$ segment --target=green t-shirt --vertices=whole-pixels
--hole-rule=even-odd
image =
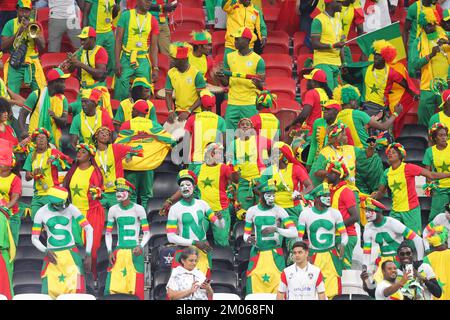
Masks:
[[[426,149],[423,159],[422,163],[424,164],[422,165],[433,167],[433,158],[432,147],[430,147]]]

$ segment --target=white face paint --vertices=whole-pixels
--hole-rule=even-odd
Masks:
[[[192,195],[194,191],[194,187],[192,182],[189,180],[183,180],[180,184],[180,185],[179,189],[183,197],[184,198],[188,198]]]
[[[128,191],[117,191],[116,193],[116,197],[117,201],[122,202],[128,199],[129,194]]]
[[[367,220],[368,221],[370,222],[375,220],[377,215],[377,212],[375,211],[366,211],[365,215]]]
[[[320,196],[320,200],[323,205],[327,207],[330,207],[331,203],[331,198],[328,194],[328,196]]]
[[[267,205],[268,206],[270,207],[274,205],[275,197],[275,196],[274,192],[267,192],[263,194],[264,199]]]

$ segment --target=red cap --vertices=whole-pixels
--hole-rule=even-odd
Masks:
[[[326,83],[327,81],[326,73],[322,70],[320,69],[313,69],[310,74],[304,75],[304,78],[310,80],[314,80],[319,82]]]
[[[216,99],[214,95],[211,96],[207,95],[203,95],[201,98],[201,102],[203,107],[208,108],[212,108],[214,107],[216,103]]]
[[[70,74],[66,74],[59,68],[55,68],[50,70],[47,72],[47,81],[50,82],[59,79],[65,79],[70,77]]]
[[[138,100],[133,106],[134,109],[142,113],[147,114],[149,110],[149,108],[148,103],[144,100]]]

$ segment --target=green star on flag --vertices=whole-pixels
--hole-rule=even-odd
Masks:
[[[139,37],[140,33],[140,32],[139,28],[135,27],[137,28],[132,28],[133,33],[134,35],[138,35]]]
[[[111,170],[113,166],[113,164],[109,165],[107,165],[107,171],[106,169],[107,173],[111,173]]]
[[[127,271],[125,267],[121,272],[123,275],[124,278],[127,274]]]
[[[212,187],[212,182],[213,182],[215,181],[208,178],[210,177],[206,177],[206,179],[201,181],[204,185],[204,189],[205,188],[208,186]]]
[[[59,276],[58,277],[59,282],[65,282],[66,275],[65,277],[64,274],[62,274]]]
[[[269,282],[270,280],[270,276],[265,273],[262,277],[263,282]]]
[[[276,191],[278,192],[282,191],[286,191],[286,190],[285,186],[281,183],[279,184],[277,184],[276,187]]]
[[[250,157],[252,157],[246,153],[244,155],[244,162],[249,162],[250,161]]]
[[[438,168],[439,168],[441,172],[449,172],[450,166],[450,164],[446,164],[446,163],[444,160],[441,166],[438,166]]]
[[[369,93],[374,93],[379,94],[379,90],[380,90],[374,83],[370,88],[371,92]]]
[[[394,182],[391,187],[392,192],[395,192],[397,190],[401,191],[401,187],[400,189],[401,184],[400,182],[396,182],[394,179]]]
[[[81,193],[82,189],[78,187],[78,184],[76,184],[72,191],[73,192],[73,196],[74,198],[77,194],[80,198],[82,196]]]

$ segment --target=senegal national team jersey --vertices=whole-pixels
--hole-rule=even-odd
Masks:
[[[83,171],[79,168],[76,169],[72,177],[70,184],[70,192],[72,204],[76,206],[83,214],[86,214],[90,207],[89,204],[89,200],[88,196],[90,185],[90,180],[92,175],[95,167],[91,166]]]
[[[224,164],[218,164],[214,166],[209,166],[205,164],[202,164],[197,172],[195,172],[198,178],[198,184],[197,186],[200,192],[200,198],[206,202],[211,208],[215,212],[228,208],[229,202],[227,195],[227,191],[228,181],[230,181],[233,170],[231,166]]]
[[[122,162],[127,154],[131,151],[131,147],[126,145],[118,144],[109,144],[106,150],[101,150],[97,149],[95,158],[96,162],[102,173],[104,186],[105,186],[105,192],[116,192],[115,181],[116,179],[124,176]]]
[[[264,164],[262,160],[263,153],[261,149],[261,141],[257,137],[253,135],[247,140],[235,139],[232,147],[234,147],[233,163],[236,171],[241,171],[241,178],[249,180],[259,177],[261,171],[265,168]],[[270,149],[270,146],[266,147]]]
[[[113,122],[120,125],[126,121],[130,120],[132,117],[132,111],[134,103],[134,102],[131,97],[121,101],[119,106],[114,117]],[[151,119],[153,122],[158,123],[157,117],[156,114],[156,109],[151,101],[147,100],[148,108],[149,106],[149,111],[145,117]]]
[[[185,130],[190,133],[191,137],[190,146],[190,160],[196,163],[200,163],[204,161],[205,150],[207,145],[212,142],[221,142],[221,134],[225,134],[226,128],[225,120],[220,116],[209,111],[201,111],[189,117],[185,125]]]
[[[276,185],[275,204],[285,209],[294,207],[300,204],[300,200],[293,200],[292,195],[294,191],[300,191],[302,183],[309,177],[306,171],[301,167],[292,163],[288,163],[287,167],[283,169],[279,169],[278,167],[273,165],[268,168],[262,173],[260,181],[264,184],[268,179],[273,179]]]
[[[138,52],[146,55],[149,49],[151,36],[154,33],[158,34],[158,22],[149,12],[144,15],[136,13],[136,8],[122,12],[118,23],[118,27],[122,27],[124,29],[123,42],[123,47],[129,51],[138,51]]]
[[[311,36],[319,38],[321,43],[328,44],[333,44],[338,42],[341,40],[342,32],[342,26],[340,13],[336,13],[334,17],[329,16],[325,11],[316,16],[313,20],[311,28]],[[329,49],[327,50],[314,50],[313,60],[314,59],[313,65],[326,64],[338,66],[341,66],[340,49]]]
[[[310,249],[317,251],[326,251],[335,247],[335,234],[337,230],[340,234],[345,233],[345,227],[341,213],[337,210],[331,207],[323,211],[320,211],[314,207],[311,208],[305,208],[300,214],[297,227],[299,238],[303,238],[306,230],[308,234],[310,243]]]
[[[80,51],[77,55],[78,60],[84,64],[89,66],[92,68],[97,68],[101,65],[107,65],[109,57],[106,49],[101,46],[96,45],[92,50],[84,50]],[[82,88],[91,88],[95,87],[102,86],[106,87],[106,83],[105,80],[101,81],[96,80],[90,73],[83,69],[81,69],[81,79],[80,84]]]
[[[48,160],[51,155],[51,150],[49,147],[44,153],[40,153],[34,152],[29,153],[25,161],[24,168],[25,171],[32,172],[36,169],[41,169],[43,175],[42,179],[34,179],[34,189],[35,195],[43,196],[47,194],[47,190],[55,185],[59,185],[58,176],[58,169],[54,166],[47,163]],[[33,154],[35,155],[33,158]]]
[[[202,200],[194,199],[189,203],[182,199],[170,208],[168,216],[168,220],[166,226],[166,230],[167,234],[172,234],[177,235],[178,243],[176,244],[191,245],[193,241],[206,241],[206,232],[208,228],[208,220],[213,223],[217,222],[217,218],[214,213],[206,202]]]
[[[425,152],[423,163],[424,165],[432,167],[433,171],[446,173],[450,172],[450,144],[447,144],[447,147],[442,150],[438,150],[436,145],[428,148]],[[437,180],[435,181],[439,188],[450,188],[450,177],[445,179]]]
[[[364,23],[364,13],[361,9],[360,4],[352,3],[347,6],[342,6],[341,15],[341,20],[343,31],[343,36],[344,34],[348,40],[349,31],[352,29],[350,28],[355,28],[356,26]]]
[[[13,173],[11,173],[6,177],[1,177],[0,175],[0,200],[6,201],[6,203],[9,203],[13,194],[18,194],[20,199],[20,197],[22,192],[22,185],[21,180],[18,176]],[[18,203],[16,203],[11,209],[13,214],[14,214],[18,213],[19,209],[18,207]]]
[[[88,25],[94,28],[97,33],[104,33],[108,32],[112,30],[112,26],[113,18],[112,16],[113,8],[115,4],[115,0],[86,0],[87,3],[91,3],[91,7],[89,15]]]
[[[139,241],[140,227],[142,227],[143,232],[149,231],[149,225],[146,216],[145,209],[140,205],[132,203],[128,207],[124,207],[120,204],[117,204],[111,207],[108,212],[107,232],[111,232],[114,226],[114,222],[117,221],[117,226],[118,238],[117,249],[132,249],[139,245]]]
[[[74,238],[72,232],[72,218],[83,228],[89,223],[77,207],[70,203],[67,208],[62,211],[55,211],[47,205],[44,206],[37,211],[34,220],[32,230],[32,235],[39,235],[43,224],[45,225],[47,236],[47,248],[51,250],[56,250],[67,249],[75,246]]]
[[[401,212],[409,211],[419,206],[419,203],[415,187],[415,177],[421,175],[423,168],[419,166],[402,162],[402,164],[395,170],[391,168],[386,169],[381,179],[380,184],[389,187],[392,193],[392,211]]]
[[[259,74],[261,75],[265,73],[265,63],[261,56],[252,51],[248,55],[243,56],[236,50],[224,56],[224,70],[228,70],[234,73],[253,75]],[[229,83],[228,105],[250,106],[254,106],[258,90],[251,79],[236,77],[230,77]]]
[[[323,114],[322,110],[322,106],[329,100],[329,98],[326,92],[323,88],[313,88],[315,89],[308,90],[305,94],[302,101],[302,105],[309,105],[312,107],[311,112],[307,119],[305,121],[308,126],[312,128],[316,120],[322,118]]]
[[[434,123],[441,123],[447,126],[447,128],[450,128],[450,116],[447,116],[444,111],[441,111],[441,112],[434,114],[431,118],[429,124],[429,129],[431,128]],[[450,139],[450,132],[449,130],[448,138]]]
[[[166,91],[175,92],[176,101],[175,102],[176,107],[175,111],[186,111],[193,106],[196,101],[200,98],[199,93],[200,90],[206,87],[203,75],[198,69],[193,66],[189,66],[188,70],[181,72],[176,68],[174,67],[169,70],[167,74],[166,82],[165,87]],[[196,112],[200,112],[200,107],[193,111]]]
[[[190,52],[188,57],[190,65],[195,67],[196,68],[201,72],[205,79],[209,70],[213,67],[213,61],[211,57],[204,55],[197,57],[191,52]]]
[[[277,227],[277,222],[281,222],[284,228],[288,229],[289,228],[295,227],[295,223],[291,219],[286,211],[282,208],[276,205],[269,209],[268,208],[264,208],[259,204],[248,209],[246,215],[244,232],[249,235],[254,234],[256,238],[256,247],[260,250],[270,250],[278,248],[282,245],[282,236],[277,232],[266,235],[262,235],[262,230],[270,226]]]
[[[93,144],[93,137],[97,129],[101,127],[101,126],[105,126],[114,131],[112,120],[105,108],[103,109],[97,108],[95,115],[91,116],[87,116],[84,111],[81,112],[74,117],[71,125],[69,133],[72,135],[77,135],[79,139],[79,142],[85,142],[83,143]]]
[[[364,243],[363,248],[364,254],[371,254],[372,243],[375,242],[380,246],[381,256],[394,256],[397,254],[397,250],[404,238],[410,240],[415,239],[416,234],[396,219],[389,217],[384,217],[380,224],[375,224],[373,221],[366,224],[363,237],[364,237]]]
[[[356,205],[356,199],[355,194],[352,189],[348,187],[348,181],[343,181],[336,185],[331,187],[331,198],[332,200],[331,207],[339,211],[341,214],[344,221],[350,218],[350,214],[348,209]],[[346,228],[348,236],[355,236],[357,235],[354,223],[353,225],[347,226]]]
[[[251,117],[252,124],[257,134],[273,141],[274,141],[276,137],[279,137],[280,123],[277,117],[273,114],[269,112],[261,112],[256,115]]]
[[[366,141],[369,137],[366,127],[370,120],[371,119],[369,115],[363,111],[351,109],[344,109],[338,113],[336,121],[340,121],[339,120],[347,126],[350,130],[351,135],[354,143],[354,146],[358,147],[362,147],[366,148],[368,145]]]

